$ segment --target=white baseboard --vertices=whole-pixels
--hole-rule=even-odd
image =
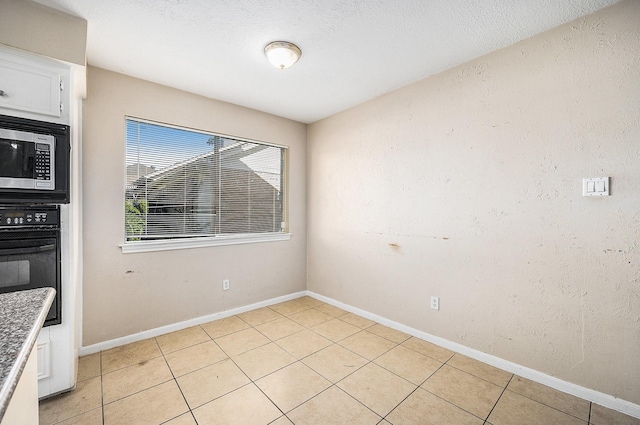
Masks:
[[[83,356],[176,331],[215,320],[221,319],[259,308],[298,298],[306,295],[374,321],[396,330],[400,331],[464,355],[566,393],[570,394],[636,418],[640,418],[640,405],[635,404],[612,396],[607,394],[573,384],[532,369],[439,337],[423,332],[402,324],[310,291],[302,291],[261,302],[161,327],[79,348],[79,355]]]
[[[623,400],[607,394],[573,384],[529,368],[471,348],[415,329],[343,303],[311,291],[306,291],[306,295],[379,323],[391,328],[408,334],[488,364],[550,387],[636,418],[640,418],[640,405]]]
[[[169,325],[106,341],[79,348],[79,355],[80,357],[135,342],[198,325],[212,321],[229,317],[249,311],[301,297],[307,294],[305,290],[287,295],[278,297],[268,300],[208,315]]]

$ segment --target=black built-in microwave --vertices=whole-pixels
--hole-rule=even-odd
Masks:
[[[69,203],[70,169],[70,131],[68,125],[33,120],[10,116],[0,115],[0,204],[26,203],[31,204],[58,204]]]

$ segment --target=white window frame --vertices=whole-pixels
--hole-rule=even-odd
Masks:
[[[216,235],[201,237],[131,241],[126,241],[126,234],[123,243],[119,245],[124,254],[162,251],[232,245],[284,241],[290,240],[292,236],[288,231],[288,187],[287,180],[289,165],[289,158],[288,147],[286,146],[217,133],[193,129],[125,115],[125,136],[126,134],[126,121],[131,120],[156,125],[201,133],[231,138],[239,141],[243,141],[281,148],[285,151],[284,159],[285,163],[283,176],[284,182],[283,201],[283,221],[285,225],[283,232],[263,233],[249,233]],[[122,200],[126,200],[126,190],[122,191]],[[125,161],[125,174],[126,172],[126,159]],[[126,210],[123,205],[122,211]]]

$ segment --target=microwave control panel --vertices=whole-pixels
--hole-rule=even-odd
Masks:
[[[38,180],[51,180],[51,157],[50,144],[36,143],[35,172],[35,178]]]

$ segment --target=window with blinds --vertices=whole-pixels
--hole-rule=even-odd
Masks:
[[[196,238],[235,235],[284,233],[284,173],[286,148],[253,141],[150,122],[132,118],[126,118],[125,242],[153,240]]]

